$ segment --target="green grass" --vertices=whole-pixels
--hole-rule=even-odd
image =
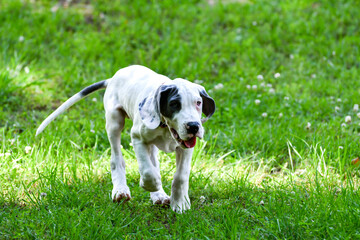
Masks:
[[[360,225],[359,166],[350,162],[360,155],[360,120],[353,108],[354,104],[360,104],[360,48],[360,6],[356,0],[324,1],[235,1],[225,0],[221,3],[210,4],[206,1],[112,1],[75,1],[62,5],[55,1],[24,1],[2,0],[0,7],[0,238],[79,239],[146,239],[150,238],[195,239],[360,239]],[[110,151],[104,126],[105,122],[102,101],[103,92],[96,93],[76,105],[55,121],[38,137],[34,136],[37,127],[47,115],[69,97],[91,83],[111,77],[118,69],[132,64],[144,65],[171,78],[181,77],[201,83],[217,103],[217,112],[205,125],[206,130],[205,139],[196,145],[191,176],[190,193],[193,208],[182,215],[151,205],[149,194],[139,187],[139,174],[129,135],[131,121],[127,122],[122,138],[123,152],[126,159],[128,183],[133,199],[125,204],[113,204],[110,197],[112,187],[109,167]],[[164,190],[170,193],[172,177],[175,170],[174,154],[160,154]],[[345,123],[345,116],[351,116],[352,122]]]

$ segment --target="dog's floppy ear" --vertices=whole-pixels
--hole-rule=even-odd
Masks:
[[[205,88],[199,85],[198,84],[199,88],[199,92],[201,97],[202,97],[203,103],[202,112],[205,114],[206,118],[204,118],[201,120],[202,122],[203,123],[207,121],[214,113],[216,108],[215,101],[209,96],[205,90]]]
[[[139,111],[141,118],[143,122],[148,128],[153,129],[159,127],[160,123],[161,114],[164,109],[162,108],[166,107],[166,102],[164,102],[168,99],[169,93],[176,92],[177,94],[177,91],[173,90],[177,88],[173,85],[161,85],[158,89],[154,91],[147,97],[142,100],[139,104]]]
[[[157,128],[160,124],[160,114],[158,104],[157,93],[159,91],[155,91],[157,92],[150,94],[147,98],[146,96],[139,104],[139,111],[141,118],[143,122],[148,128],[153,129]]]

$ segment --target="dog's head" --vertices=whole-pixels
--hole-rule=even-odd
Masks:
[[[177,78],[170,83],[161,85],[158,89],[145,98],[139,105],[139,111],[143,122],[148,128],[153,129],[157,128],[162,124],[166,124],[169,128],[173,136],[183,148],[191,148],[195,146],[196,142],[196,137],[202,138],[204,133],[202,123],[206,122],[213,114],[215,110],[215,101],[206,93],[205,88],[197,84],[192,83],[186,80]],[[206,117],[201,119],[202,112]]]

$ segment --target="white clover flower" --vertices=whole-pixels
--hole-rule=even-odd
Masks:
[[[294,55],[292,54],[290,54],[289,57],[290,59],[294,59]]]
[[[336,54],[336,52],[334,51],[332,51],[332,55],[335,56]]]
[[[310,130],[311,126],[311,123],[309,122],[307,122],[307,124],[305,128],[308,130]]]
[[[346,127],[346,125],[347,124],[343,123],[342,122],[341,127]]]
[[[345,122],[348,123],[352,122],[351,121],[351,116],[346,116],[345,118]]]
[[[264,79],[263,75],[258,75],[257,78],[259,80],[263,80]]]
[[[282,118],[283,117],[283,113],[279,113],[279,118]]]
[[[95,133],[95,130],[93,129],[91,129],[90,132]]]
[[[265,118],[269,115],[265,112],[264,113],[263,112],[261,116]]]
[[[200,196],[199,200],[202,205],[206,200],[207,199],[203,196]]]
[[[274,88],[270,88],[269,91],[270,94],[274,94],[275,93],[275,89]]]
[[[250,85],[246,85],[247,90],[248,89],[251,89],[251,86]]]
[[[25,148],[25,152],[26,154],[30,153],[30,152],[32,148],[31,146],[26,146]]]
[[[11,153],[9,152],[5,152],[7,153],[0,153],[0,157],[7,157],[11,155]]]
[[[196,84],[202,84],[203,82],[203,80],[198,80],[198,79],[194,81]]]
[[[311,77],[312,78],[316,78],[316,74],[312,74]]]
[[[214,86],[215,91],[216,90],[222,89],[224,86],[222,83],[220,83]]]
[[[343,99],[339,98],[335,101],[340,102],[342,102],[342,100]]]
[[[258,99],[256,99],[255,102],[256,105],[258,105],[262,102]]]
[[[259,205],[264,205],[264,201],[262,199],[259,203]]]
[[[257,89],[257,85],[252,85],[252,89],[255,90]]]
[[[285,100],[287,100],[288,102],[289,98],[290,97],[285,96],[284,99]]]
[[[280,73],[275,73],[274,77],[277,78],[279,78],[281,76]]]
[[[57,4],[55,5],[49,10],[53,13],[57,12],[60,6],[58,5],[60,4]]]
[[[358,104],[354,104],[353,111],[358,112],[359,110],[359,105]]]
[[[97,98],[93,97],[95,98],[92,98],[93,103],[94,102],[97,102]]]
[[[342,150],[343,148],[343,146],[339,146],[338,148]]]
[[[30,70],[28,66],[27,65],[24,69],[25,73],[28,74],[30,73]]]
[[[256,26],[257,24],[256,20],[255,22],[254,20],[252,23],[253,26]]]
[[[335,107],[335,112],[339,111],[340,109],[340,107],[336,106]]]
[[[261,87],[265,87],[265,83],[263,81],[260,85]]]
[[[360,113],[357,113],[357,117],[360,118]]]
[[[267,86],[268,88],[272,88],[272,84],[270,83],[268,83]]]
[[[19,40],[18,38],[19,42],[23,42],[25,40],[24,36],[19,36]]]

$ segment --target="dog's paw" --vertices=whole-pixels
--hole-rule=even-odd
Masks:
[[[128,187],[126,186],[122,186],[120,187],[114,187],[112,191],[112,198],[113,202],[117,202],[128,201],[131,199],[130,191]]]
[[[166,206],[170,205],[170,197],[162,190],[155,192],[151,192],[150,195],[152,201],[154,205],[162,205]]]
[[[141,174],[140,182],[140,186],[147,191],[154,192],[158,191],[160,190],[162,185],[161,183],[161,179],[160,175],[155,172],[157,171],[148,171]]]
[[[187,196],[183,196],[178,199],[174,199],[172,196],[170,199],[170,205],[173,211],[181,214],[187,210],[189,210],[191,206],[189,197]]]

